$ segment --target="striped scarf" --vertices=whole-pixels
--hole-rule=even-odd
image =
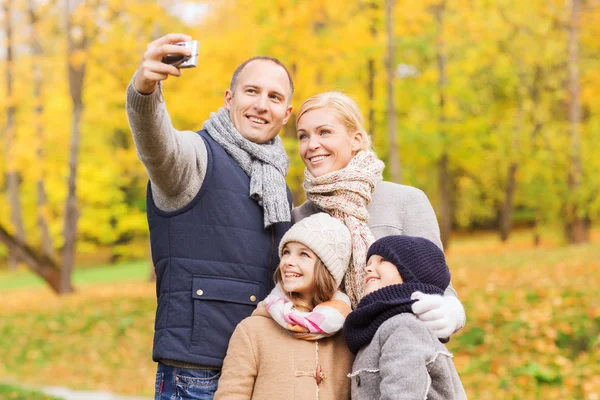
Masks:
[[[343,222],[350,230],[352,238],[352,253],[350,265],[345,274],[345,289],[353,305],[356,306],[362,297],[363,287],[364,270],[368,248],[375,240],[368,226],[369,214],[366,208],[371,200],[371,196],[377,184],[382,181],[382,172],[385,165],[372,150],[364,150],[357,153],[345,168],[325,174],[319,177],[313,177],[307,169],[305,169],[305,178],[303,186],[308,199],[317,207]]]
[[[295,338],[314,341],[333,335],[342,329],[346,316],[350,313],[351,309],[350,301],[347,296],[338,290],[332,299],[317,305],[311,312],[305,312],[295,309],[293,302],[289,299],[278,284],[265,299],[264,302],[267,311],[276,322],[288,331]]]

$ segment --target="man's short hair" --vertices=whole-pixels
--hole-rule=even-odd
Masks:
[[[240,74],[246,65],[253,61],[260,60],[269,61],[274,63],[283,68],[287,74],[291,91],[289,100],[290,102],[294,92],[294,86],[292,78],[290,73],[284,64],[276,58],[268,56],[256,56],[247,60],[238,66],[234,72],[230,84],[230,89],[233,94],[235,94],[235,88]]]

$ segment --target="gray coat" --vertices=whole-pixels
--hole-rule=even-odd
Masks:
[[[428,399],[433,400],[449,400],[466,399],[466,395],[452,360],[452,355],[442,343],[413,314],[403,313],[390,318],[381,325],[370,343],[359,351],[354,362],[352,373],[348,375],[351,379],[351,400],[375,400],[379,399],[410,400]]]

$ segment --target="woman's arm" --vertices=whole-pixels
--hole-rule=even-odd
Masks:
[[[246,400],[252,398],[253,391],[258,369],[257,361],[252,343],[244,328],[243,320],[235,330],[230,340],[218,385],[218,389],[215,395],[214,399],[238,400]]]
[[[403,235],[422,237],[427,239],[436,244],[439,248],[443,250],[443,246],[441,241],[439,225],[433,208],[428,198],[424,192],[416,188],[411,187],[406,197],[403,216],[402,231]]]
[[[464,327],[466,320],[466,314],[455,290],[450,282],[443,296],[420,294],[419,299],[413,306],[413,312],[433,331],[441,338],[448,337]],[[439,228],[435,213],[425,193],[418,189],[413,189],[407,197],[404,215],[403,234],[411,236],[419,236],[430,240],[443,250]]]

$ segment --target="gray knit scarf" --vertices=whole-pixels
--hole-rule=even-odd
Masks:
[[[275,223],[291,221],[290,206],[287,195],[287,189],[285,178],[289,169],[289,160],[285,152],[282,141],[278,136],[264,144],[258,144],[250,141],[242,136],[232,123],[227,109],[223,107],[216,113],[211,113],[210,119],[204,122],[203,127],[208,133],[240,166],[250,178],[250,197],[264,208],[264,224],[265,228]]]

